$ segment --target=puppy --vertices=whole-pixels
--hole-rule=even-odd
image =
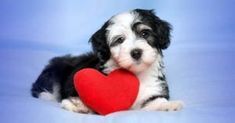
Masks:
[[[168,47],[170,43],[170,35],[171,27],[169,23],[156,16],[152,10],[135,9],[130,11],[118,14],[112,17],[96,32],[93,35],[90,40],[92,45],[93,51],[79,56],[72,56],[68,55],[60,57],[53,58],[50,62],[44,69],[36,81],[32,86],[31,92],[33,97],[40,98],[48,100],[61,101],[61,105],[64,109],[76,112],[85,113],[96,113],[88,108],[79,98],[79,94],[77,94],[73,85],[73,75],[78,71],[84,68],[94,68],[105,74],[108,74],[115,69],[122,68],[126,69],[134,73],[140,81],[139,93],[134,103],[131,108],[132,110],[163,111],[174,111],[182,109],[182,101],[169,101],[169,90],[165,75],[163,71],[164,67],[162,59],[163,57],[162,51]]]

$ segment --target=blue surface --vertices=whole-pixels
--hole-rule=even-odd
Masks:
[[[225,123],[234,122],[235,106],[235,72],[234,68],[235,64],[235,17],[233,16],[235,1],[224,0],[219,2],[212,0],[180,0],[176,1],[168,0],[161,1],[157,0],[141,0],[137,2],[136,0],[121,0],[116,2],[107,0],[92,1],[60,0],[42,0],[38,1],[24,0],[19,1],[15,0],[1,0],[0,5],[0,56],[1,60],[0,69],[0,123],[26,123],[63,122],[85,123],[98,122],[102,123],[106,122],[121,123],[131,122],[156,123],[195,123],[202,122]],[[172,24],[174,28],[172,35],[172,43],[169,49],[164,51],[165,55],[166,72],[170,87],[172,100],[179,99],[185,101],[185,107],[182,111],[176,112],[158,112],[130,111],[113,113],[107,116],[87,115],[74,113],[66,111],[60,108],[58,103],[49,102],[36,99],[31,97],[29,91],[31,85],[51,57],[70,53],[75,54],[79,54],[90,50],[90,46],[87,42],[90,36],[111,16],[116,13],[132,9],[137,8],[155,9],[158,15]]]

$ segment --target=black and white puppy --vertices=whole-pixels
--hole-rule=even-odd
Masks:
[[[92,44],[93,51],[89,53],[78,56],[69,56],[71,55],[53,58],[43,71],[34,84],[31,91],[33,96],[39,98],[60,101],[63,108],[71,111],[85,113],[92,113],[94,112],[85,106],[79,98],[79,94],[75,90],[73,84],[73,76],[76,71],[88,67],[97,69],[105,74],[107,74],[116,69],[123,68],[133,72],[140,79],[140,86],[138,95],[136,100],[130,109],[137,110],[150,110],[167,111],[180,110],[182,107],[182,101],[168,101],[169,97],[169,92],[167,82],[163,70],[164,67],[162,59],[163,55],[162,50],[167,48],[170,43],[170,33],[171,29],[170,24],[162,20],[154,14],[153,10],[148,10],[136,9],[131,11],[118,14],[112,17],[91,37],[90,41]]]

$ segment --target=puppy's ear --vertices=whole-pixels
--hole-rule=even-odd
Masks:
[[[155,15],[154,10],[150,10],[136,9],[135,11],[139,13],[139,14],[142,18],[142,21],[145,22],[151,26],[153,30],[156,40],[154,43],[155,46],[161,49],[165,49],[169,46],[170,42],[170,37],[171,25],[167,22],[163,20],[162,20],[158,17]]]
[[[158,42],[158,44],[161,49],[165,49],[168,48],[169,44],[170,46],[170,36],[171,26],[168,22],[158,19],[159,20],[155,21],[155,26],[156,26],[155,30],[154,30],[157,36]]]
[[[108,44],[107,45],[106,31],[107,33],[106,29],[109,23],[107,21],[98,31],[94,33],[90,39],[89,43],[90,42],[92,43],[92,47],[93,51],[97,56],[100,60],[101,63],[105,63],[110,57],[110,53],[111,55]]]
[[[171,34],[170,36],[171,29],[172,29],[170,24],[169,23],[165,21],[160,19],[160,18],[156,16],[153,10],[151,10],[149,11],[152,16],[153,16],[154,26],[155,26],[154,31],[158,40],[157,45],[159,45],[158,47],[162,49],[164,49],[168,48],[168,47],[170,44],[170,40]]]

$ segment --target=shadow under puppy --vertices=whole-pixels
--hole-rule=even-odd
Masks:
[[[168,47],[170,43],[170,34],[171,28],[169,23],[156,16],[152,10],[135,9],[130,11],[118,14],[112,17],[91,37],[90,41],[92,44],[93,51],[79,56],[72,56],[68,55],[60,57],[54,57],[44,69],[32,87],[31,92],[33,97],[49,100],[61,101],[61,106],[65,109],[76,112],[85,113],[95,113],[85,105],[80,99],[73,85],[73,75],[78,71],[84,68],[94,68],[105,74],[108,74],[115,69],[122,68],[126,69],[134,73],[140,81],[140,85],[138,95],[134,103],[131,108],[131,110],[145,110],[168,111],[174,111],[182,109],[182,101],[169,101],[169,91],[168,86],[164,72],[164,65],[162,60],[163,56],[162,51]]]

